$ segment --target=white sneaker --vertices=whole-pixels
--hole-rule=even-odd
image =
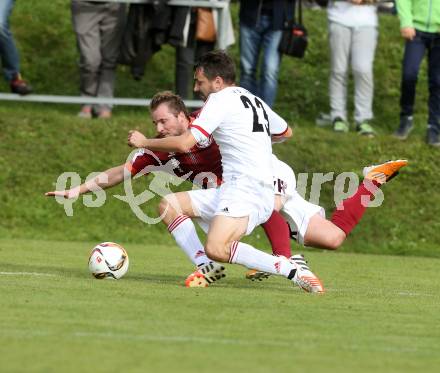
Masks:
[[[296,266],[296,269],[292,270],[288,278],[292,281],[302,289],[307,292],[314,293],[325,293],[324,288],[319,278],[310,270],[304,257],[301,253],[293,256],[288,259],[290,262]]]
[[[214,262],[208,262],[207,264],[203,264],[197,267],[197,269],[186,278],[185,283],[185,287],[207,287],[214,282],[221,279],[225,277],[225,267],[218,263]]]

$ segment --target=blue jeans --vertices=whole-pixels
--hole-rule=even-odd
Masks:
[[[272,108],[276,97],[278,81],[278,73],[281,57],[278,48],[282,34],[282,30],[272,30],[272,20],[271,16],[262,14],[256,27],[252,28],[240,23],[240,59],[241,77],[240,86],[248,90],[252,93],[260,97]],[[260,80],[258,83],[256,77],[257,67],[261,50],[263,50],[263,58],[262,65],[260,69]]]
[[[428,56],[429,99],[428,103],[429,113],[428,123],[440,132],[440,33],[430,33],[422,32],[417,30],[415,39],[406,42],[402,70],[401,95],[400,101],[401,111],[401,116],[412,116],[413,112],[416,90],[416,86],[420,65],[426,51]]]
[[[0,58],[5,78],[8,81],[12,80],[17,73],[19,73],[19,57],[18,52],[13,39],[11,32],[9,28],[9,17],[11,13],[12,9],[14,5],[14,0],[1,0],[0,3]]]

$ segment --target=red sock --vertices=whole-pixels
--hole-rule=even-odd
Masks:
[[[365,180],[358,188],[354,195],[342,201],[341,203],[334,212],[331,218],[331,221],[348,235],[359,222],[363,215],[368,204],[362,202],[366,197],[363,196],[368,196],[370,200],[374,195],[375,191],[380,187],[380,184],[374,181],[367,184]]]
[[[288,258],[291,256],[290,239],[290,234],[289,227],[287,223],[279,212],[273,211],[271,216],[262,226],[271,244],[273,253],[275,255],[280,255],[284,256]]]

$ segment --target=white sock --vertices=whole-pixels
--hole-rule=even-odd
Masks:
[[[172,221],[168,227],[169,231],[176,241],[178,245],[185,253],[189,258],[196,266],[207,263],[211,261],[206,255],[202,244],[198,236],[194,225],[192,221],[188,216],[184,215],[180,215]]]
[[[273,256],[257,249],[247,244],[236,241],[234,241],[231,246],[229,262],[232,263],[240,264],[250,269],[254,269],[265,272],[290,278],[295,274],[291,274],[292,270],[296,270],[296,266],[284,258]]]

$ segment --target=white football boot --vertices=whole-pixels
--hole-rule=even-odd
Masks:
[[[296,269],[292,270],[288,278],[302,289],[307,292],[314,293],[325,293],[324,288],[320,280],[310,269],[303,255],[302,254],[298,254],[289,258],[290,263],[294,264],[296,267]]]
[[[196,270],[187,277],[185,281],[185,287],[207,287],[213,283],[225,277],[225,267],[219,263],[213,262],[209,262],[198,266]]]

